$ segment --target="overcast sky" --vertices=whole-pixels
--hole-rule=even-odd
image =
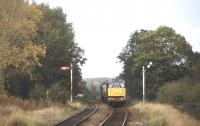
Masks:
[[[122,69],[122,65],[118,63],[118,59],[116,58],[125,46],[130,36],[134,31],[142,29],[151,30],[155,29],[161,25],[165,25],[173,28],[179,34],[183,35],[186,39],[192,46],[194,51],[200,52],[200,0],[34,0],[38,3],[48,3],[52,7],[56,7],[58,6],[63,8],[64,13],[66,13],[68,22],[73,23],[73,27],[75,32],[75,42],[77,42],[81,48],[85,50],[85,56],[87,60],[86,64],[82,68],[83,78],[96,77],[113,77],[118,76]]]

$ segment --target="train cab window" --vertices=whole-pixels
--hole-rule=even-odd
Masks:
[[[125,88],[125,84],[122,82],[112,82],[108,84],[108,87],[111,88]]]
[[[121,86],[119,82],[115,82],[113,87],[120,88]]]

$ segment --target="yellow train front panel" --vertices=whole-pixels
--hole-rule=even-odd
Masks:
[[[108,88],[108,97],[112,97],[121,96],[126,96],[126,88]]]

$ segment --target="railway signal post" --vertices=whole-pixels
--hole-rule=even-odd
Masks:
[[[144,66],[142,67],[143,79],[143,101],[144,103],[146,99],[145,88],[145,71],[146,71]],[[148,64],[147,69],[151,67],[150,66],[152,65],[152,62],[148,62],[150,63]]]
[[[70,87],[71,92],[70,101],[73,102],[73,66],[71,62],[70,67],[66,66],[61,67],[61,70],[65,71],[70,70],[70,75],[71,89]]]
[[[142,69],[143,75],[143,103],[145,100],[145,70],[144,65]]]
[[[71,68],[70,70],[71,76],[71,98],[70,99],[72,103],[73,99],[73,67],[72,63],[70,64]]]

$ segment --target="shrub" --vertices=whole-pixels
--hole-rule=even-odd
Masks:
[[[32,84],[30,79],[30,75],[29,75],[25,72],[23,72],[17,69],[12,67],[8,67],[5,71],[5,73],[4,88],[9,95],[11,95],[23,98],[23,99],[28,98],[29,98],[29,94],[31,87],[32,89]]]
[[[44,101],[46,99],[47,95],[47,92],[46,94],[47,90],[44,86],[40,84],[36,84],[34,89],[33,90],[32,89],[30,93],[30,97],[36,100],[40,100]]]
[[[184,79],[167,84],[160,88],[158,93],[157,96],[158,101],[162,102],[169,103],[184,111],[188,112],[195,115],[195,116],[199,118],[200,116],[200,85],[196,83],[197,84],[190,84],[191,81],[187,78],[185,79]]]
[[[66,86],[65,86],[60,82],[58,82],[54,84],[53,83],[49,90],[49,97],[51,101],[56,102],[62,102],[63,103],[67,101],[67,95],[69,95],[69,93],[67,91]]]

